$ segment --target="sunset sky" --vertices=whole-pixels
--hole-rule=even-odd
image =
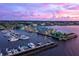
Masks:
[[[33,21],[79,21],[79,4],[67,3],[0,3],[0,20],[10,20],[14,21],[17,20],[15,21],[21,20],[28,21],[32,20]]]

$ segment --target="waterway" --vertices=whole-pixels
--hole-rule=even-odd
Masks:
[[[45,51],[40,52],[33,55],[40,56],[79,56],[79,30],[79,26],[50,26],[47,28],[51,28],[58,29],[56,30],[63,32],[69,33],[73,32],[71,33],[76,33],[78,36],[77,38],[63,42],[61,41],[55,41],[58,42],[58,46],[54,48],[49,49]]]
[[[6,37],[4,37],[4,35],[0,30],[0,49],[3,53],[4,54],[6,55],[5,49],[7,48],[12,49],[12,48],[16,48],[20,45],[21,46],[26,45],[30,42],[37,43],[37,42],[41,42],[46,43],[47,41],[51,41],[51,40],[55,42],[57,42],[57,46],[55,48],[51,48],[37,53],[31,55],[36,56],[79,56],[79,30],[79,26],[46,26],[49,28],[53,28],[57,30],[58,31],[69,33],[72,33],[70,32],[75,33],[78,35],[78,37],[76,38],[71,40],[65,41],[59,41],[55,40],[50,37],[46,37],[41,35],[37,35],[36,33],[29,33],[25,31],[19,30],[14,30],[17,32],[22,34],[26,34],[25,35],[30,37],[30,39],[26,40],[21,40],[13,42],[8,41],[8,38]]]

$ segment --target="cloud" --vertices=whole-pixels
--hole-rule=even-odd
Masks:
[[[33,19],[33,20],[36,19],[51,19],[55,18],[55,14],[58,15],[60,15],[60,12],[63,16],[64,12],[62,11],[66,11],[69,10],[68,14],[69,12],[70,14],[71,10],[74,10],[74,14],[76,11],[76,14],[78,9],[79,11],[79,4],[75,4],[63,3],[48,3],[40,4],[42,3],[38,4],[39,3],[35,4],[31,3],[33,4],[0,4],[0,20],[23,20],[30,19],[28,20]],[[72,13],[73,15],[73,12]]]

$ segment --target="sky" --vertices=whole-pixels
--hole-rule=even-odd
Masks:
[[[77,4],[73,3],[0,3],[0,21],[5,21],[3,20],[12,21],[79,21],[79,4],[75,3]]]

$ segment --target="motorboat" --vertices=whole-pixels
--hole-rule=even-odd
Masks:
[[[12,49],[13,54],[15,54],[19,53],[18,49]]]
[[[5,33],[4,36],[9,37],[12,35],[8,32],[9,33]]]
[[[37,46],[35,44],[31,42],[32,43],[28,43],[28,46],[31,48],[35,48]]]
[[[6,47],[6,51],[8,55],[13,55],[13,54],[12,50],[10,50],[7,48]]]
[[[21,35],[19,39],[25,40],[30,38],[30,37],[25,35]]]
[[[17,38],[13,36],[8,39],[8,40],[12,42],[14,41],[18,41],[19,40],[18,36]]]
[[[5,33],[9,32],[7,31],[9,30],[3,30],[0,32]]]
[[[25,46],[18,46],[18,48],[21,52],[26,51],[25,48]]]

